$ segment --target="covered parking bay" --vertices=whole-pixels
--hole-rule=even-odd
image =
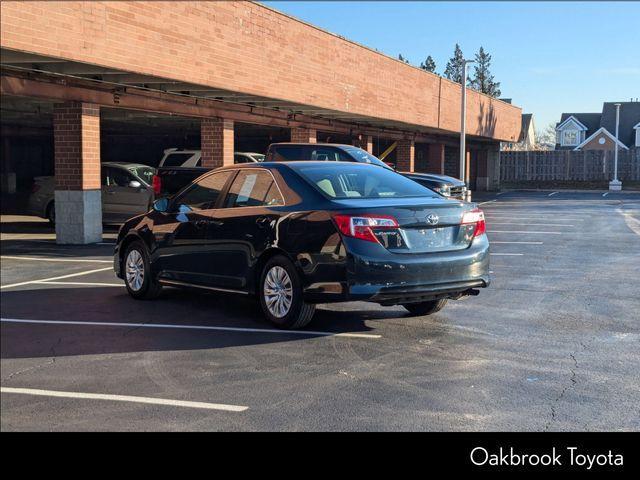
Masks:
[[[241,2],[204,3],[191,8],[180,4],[143,6],[134,2],[80,4],[70,3],[8,4],[2,6],[1,84],[2,102],[2,191],[28,191],[33,176],[56,174],[56,231],[58,243],[89,243],[101,240],[100,162],[109,161],[131,161],[156,166],[166,148],[201,149],[203,166],[212,168],[233,163],[233,151],[264,152],[271,141],[322,142],[353,143],[395,164],[400,171],[427,171],[458,176],[457,126],[459,122],[459,86],[257,4]],[[472,189],[495,188],[498,143],[516,138],[520,122],[520,109],[469,90],[468,161]],[[212,43],[200,35],[177,38],[167,34],[160,45],[145,33],[175,16],[206,32],[215,27],[217,41]],[[330,48],[342,52],[345,60],[338,65],[320,54]],[[300,34],[311,35],[304,55],[300,55],[301,45],[288,41]],[[26,35],[17,26],[27,15],[30,20],[30,33]],[[69,18],[84,28],[81,33],[69,25]],[[160,16],[149,24],[148,9]],[[267,34],[260,25],[278,26]],[[56,42],[40,42],[42,34]],[[77,48],[79,34],[86,48]],[[153,56],[160,46],[165,55]],[[133,26],[130,18],[135,17],[140,24]]]

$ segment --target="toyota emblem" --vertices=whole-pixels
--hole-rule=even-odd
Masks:
[[[433,214],[429,214],[426,218],[427,222],[431,225],[436,225],[439,221],[439,217],[435,214],[431,213]]]

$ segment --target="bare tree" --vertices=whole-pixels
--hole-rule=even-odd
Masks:
[[[549,124],[543,129],[535,131],[536,143],[536,150],[554,150],[556,143],[556,136],[555,123],[553,122]]]

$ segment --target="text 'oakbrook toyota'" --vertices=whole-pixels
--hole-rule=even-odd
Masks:
[[[361,300],[387,305],[401,305],[414,315],[426,315],[441,310],[448,300],[479,293],[477,289],[489,286],[489,248],[483,212],[474,204],[445,198],[429,189],[393,171],[368,164],[341,162],[292,161],[232,165],[206,173],[172,197],[157,200],[149,213],[128,220],[119,231],[114,260],[115,273],[123,279],[131,296],[139,299],[156,297],[163,286],[200,288],[257,297],[267,318],[280,328],[302,328],[310,322],[317,304]]]

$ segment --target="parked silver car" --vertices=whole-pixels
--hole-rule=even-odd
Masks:
[[[149,211],[154,200],[154,195],[151,185],[153,176],[156,172],[155,168],[145,165],[133,163],[103,162],[101,170],[103,223],[121,223],[132,217]],[[35,178],[28,204],[28,212],[40,217],[49,219],[50,223],[55,223],[54,193],[55,189],[55,179],[51,176]]]

